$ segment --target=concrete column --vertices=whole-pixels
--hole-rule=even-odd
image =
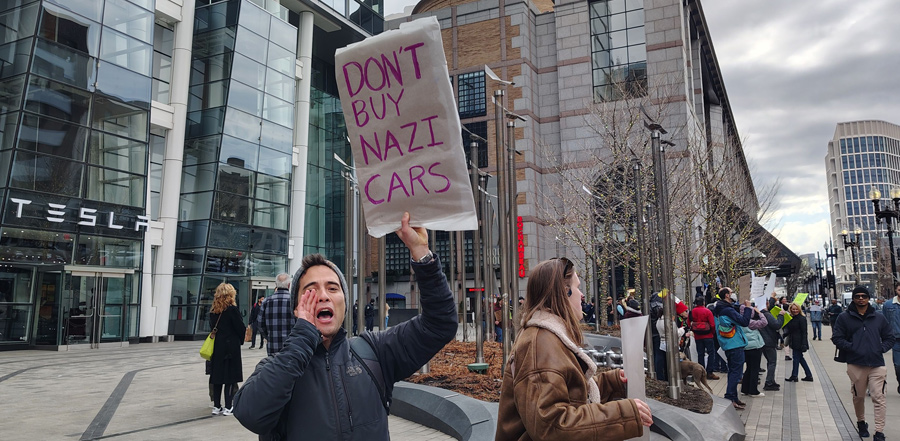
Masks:
[[[183,150],[185,135],[188,94],[190,79],[191,54],[195,8],[195,0],[184,0],[182,8],[182,21],[176,24],[172,66],[170,104],[174,110],[174,127],[167,132],[163,172],[159,221],[163,224],[162,243],[157,253],[154,271],[156,284],[153,288],[153,303],[156,313],[152,331],[147,335],[158,336],[168,335],[168,320],[171,298],[175,249],[183,163]],[[146,323],[141,322],[142,335]]]
[[[305,222],[305,214],[307,163],[308,157],[310,99],[311,89],[311,73],[313,38],[313,12],[300,12],[300,24],[298,32],[297,50],[298,66],[298,78],[296,88],[293,154],[292,189],[289,240],[289,273],[295,272],[299,267],[303,252],[303,245]]]

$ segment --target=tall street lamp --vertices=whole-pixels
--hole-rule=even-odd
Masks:
[[[831,267],[830,276],[826,277],[828,281],[828,286],[833,290],[833,294],[832,298],[836,300],[838,299],[835,279],[835,260],[837,256],[835,248],[831,242],[829,238],[829,242],[825,242],[823,246],[826,252],[826,275],[828,274],[827,265],[827,261],[830,257],[831,261]]]
[[[898,281],[895,251],[893,241],[893,235],[894,231],[893,222],[900,222],[900,188],[895,187],[890,190],[890,195],[893,202],[893,209],[886,203],[885,209],[881,210],[880,203],[881,193],[874,185],[869,192],[869,196],[874,206],[875,211],[876,223],[884,219],[887,229],[891,262],[891,270],[892,280],[895,284]]]
[[[860,245],[862,231],[860,227],[856,227],[853,235],[850,235],[846,229],[842,230],[841,234],[843,241],[843,245],[845,249],[849,248],[851,252],[852,264],[853,265],[854,281],[857,287],[860,283],[860,278],[857,259],[857,251]]]
[[[341,175],[345,180],[345,259],[344,270],[347,287],[350,292],[346,293],[351,305],[354,297],[353,288],[354,281],[353,262],[353,249],[354,229],[352,216],[354,208],[354,204],[355,194],[358,188],[357,181],[355,177],[355,168],[349,165],[335,152],[332,157],[342,165]],[[353,322],[356,318],[349,314],[345,314],[344,329],[352,331],[352,326]],[[358,292],[355,298],[359,299],[362,286],[360,282]],[[364,239],[360,236],[360,243]],[[359,277],[364,277],[361,273]],[[357,322],[358,327],[361,322]],[[363,305],[358,308],[362,309]]]

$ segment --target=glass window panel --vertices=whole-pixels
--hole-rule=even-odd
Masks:
[[[128,268],[139,268],[141,261],[141,241],[81,234],[78,238],[76,249],[75,263],[82,265]]]
[[[208,7],[197,7],[195,14],[195,33],[200,33],[209,30],[219,29],[237,24],[238,13],[241,2],[235,1],[223,1],[214,4]]]
[[[204,254],[204,249],[200,248],[201,249],[183,250],[179,250],[175,252],[173,270],[175,274],[198,274],[202,273],[205,259]],[[193,295],[196,297],[198,291],[194,291]]]
[[[646,40],[645,29],[643,26],[635,28],[631,28],[627,30],[628,44],[631,45],[644,44]]]
[[[259,142],[260,138],[261,124],[261,119],[249,114],[235,110],[229,110],[225,116],[224,133],[232,136],[252,142]]]
[[[154,8],[154,0],[127,0],[131,2],[143,8],[152,11]]]
[[[183,194],[181,195],[179,207],[179,221],[201,220],[210,218],[210,210],[213,196],[213,192]]]
[[[87,125],[91,94],[85,91],[38,77],[31,77],[26,99],[25,110],[83,125]]]
[[[10,187],[68,196],[79,196],[80,192],[84,165],[67,159],[35,154],[23,151],[16,152],[10,175]]]
[[[592,16],[590,23],[591,29],[591,33],[595,35],[605,33],[609,30],[606,24],[605,17],[596,17]]]
[[[103,21],[104,25],[145,42],[152,43],[152,34],[154,23],[154,15],[152,12],[139,8],[134,5],[123,0],[106,0],[106,5],[104,10]]]
[[[288,243],[287,232],[267,229],[263,228],[254,228],[251,232],[251,242],[253,245],[253,251],[258,252],[271,253],[285,255],[287,254]]]
[[[259,145],[228,136],[223,136],[222,140],[221,153],[219,157],[219,162],[250,170],[257,170],[257,161]]]
[[[610,15],[608,21],[609,19],[609,31],[616,31],[621,30],[626,28],[626,14],[622,13],[620,14]]]
[[[291,162],[291,153],[287,152],[277,151],[263,147],[259,149],[259,165],[258,172],[269,175],[284,178],[289,178],[292,166]]]
[[[288,153],[292,152],[292,129],[263,120],[262,125],[261,140],[260,144],[263,146],[269,147],[279,151]]]
[[[174,46],[174,30],[162,25],[156,22],[154,26],[153,45],[154,50],[161,53],[169,56],[173,56]]]
[[[642,9],[644,5],[644,0],[626,0],[626,6],[625,6],[627,10],[640,9]]]
[[[187,166],[218,161],[217,160],[218,155],[219,135],[209,137],[187,140],[185,143],[184,164]]]
[[[25,76],[23,75],[18,77],[1,81],[0,82],[0,114],[19,110],[21,105],[25,82]]]
[[[592,53],[592,61],[594,69],[600,69],[609,67],[611,63],[609,57],[610,55],[608,51],[600,51]],[[594,85],[599,85],[600,83],[595,82]]]
[[[108,63],[101,63],[98,70],[97,89],[101,93],[137,107],[149,110],[150,106],[151,78],[136,73]]]
[[[192,56],[199,58],[203,58],[233,51],[235,47],[235,33],[234,29],[228,28],[224,28],[200,34],[196,29],[192,44],[193,49]]]
[[[283,230],[287,230],[288,226],[288,207],[285,205],[278,205],[260,201],[256,201],[254,205],[253,221],[253,225],[258,226]]]
[[[610,51],[610,57],[613,65],[617,65],[628,64],[628,49],[625,47],[614,49]]]
[[[15,136],[18,120],[19,112],[12,112],[0,115],[0,151],[4,150],[11,149],[15,143]],[[4,162],[5,164],[9,164],[9,162]]]
[[[209,227],[209,221],[205,220],[203,221],[179,222],[178,225],[176,239],[176,249],[199,247],[205,247],[207,239]]]
[[[294,88],[295,82],[293,77],[283,75],[268,68],[265,80],[265,92],[282,100],[291,101],[294,99]]]
[[[234,54],[234,63],[232,67],[232,78],[237,80],[247,85],[257,89],[263,89],[265,82],[266,70],[265,66],[239,54]]]
[[[257,181],[255,195],[257,199],[269,201],[282,204],[288,204],[290,201],[290,180],[278,178],[261,173],[257,175]]]
[[[225,221],[245,224],[249,224],[250,199],[245,196],[241,196],[223,192],[216,192],[216,196],[213,207],[212,218]]]
[[[212,221],[210,228],[210,233],[208,246],[211,248],[224,248],[242,250],[247,250],[251,248],[251,243],[250,239],[251,233],[251,227],[244,225],[237,225],[228,223]]]
[[[192,86],[189,91],[189,103],[188,107],[190,111],[194,111],[225,106],[229,82],[225,80],[209,83],[201,84],[196,86]]]
[[[232,63],[232,53],[220,54],[205,58],[192,60],[191,85],[197,85],[203,83],[211,82],[229,78],[233,74],[231,73]]]
[[[595,17],[608,15],[609,12],[607,2],[603,1],[596,1],[589,4],[591,16]]]
[[[11,42],[34,35],[37,20],[39,5],[37,2],[28,6],[0,13],[0,41],[5,42]]]
[[[4,165],[0,167],[0,181],[6,185],[9,174],[12,155],[13,154],[12,150],[7,150],[3,151],[0,151],[0,164]],[[0,189],[0,197],[5,196],[5,192]],[[256,190],[259,191],[259,189]]]
[[[295,57],[293,52],[275,45],[269,45],[267,66],[285,75],[292,75],[295,73],[296,67]]]
[[[110,203],[138,207],[144,207],[144,203],[146,187],[144,176],[127,173],[121,171],[88,166],[87,197],[89,199]]]
[[[289,102],[280,100],[269,95],[265,95],[265,100],[263,112],[263,117],[268,120],[287,127],[293,127],[293,104]]]
[[[211,249],[207,251],[206,265],[205,272],[210,273],[245,275],[247,271],[247,253],[242,251]]]
[[[609,33],[608,36],[610,48],[618,48],[622,47],[627,46],[627,42],[626,31],[622,30]]]
[[[95,131],[91,135],[88,162],[95,165],[126,171],[131,173],[146,174],[147,145],[146,143]]]
[[[20,7],[26,5],[27,5],[35,2],[39,0],[7,0],[0,3],[0,12],[2,12]]]
[[[249,276],[274,277],[286,270],[286,257],[282,256],[253,253],[250,255],[249,266]]]
[[[158,52],[154,52],[152,71],[153,78],[169,83],[171,80],[171,72],[172,60],[170,56]]]
[[[628,55],[629,61],[633,64],[637,63],[642,65],[645,69],[645,63],[641,63],[646,61],[646,46],[642,44],[643,45],[631,46],[628,49]]]
[[[245,2],[242,6],[240,13],[239,20],[240,26],[244,27],[264,37],[269,36],[269,23],[271,14],[259,7],[251,3]]]
[[[237,38],[234,49],[237,52],[246,56],[259,63],[265,64],[267,59],[267,53],[266,49],[268,46],[266,39],[243,28],[239,28]]]
[[[146,76],[151,76],[152,45],[117,32],[111,31],[107,29],[102,33],[100,51],[100,58],[105,61],[108,61]]]
[[[219,108],[207,109],[188,113],[186,127],[187,137],[191,138],[210,135],[217,134],[222,132],[225,112],[224,106]]]
[[[182,172],[181,193],[189,193],[213,190],[215,187],[216,163],[207,163],[202,165],[184,167]]]
[[[238,82],[233,82],[230,86],[228,102],[228,106],[242,110],[256,116],[262,116],[263,112],[263,92]]]
[[[94,96],[94,109],[92,115],[93,122],[91,127],[117,135],[131,138],[147,142],[149,129],[148,122],[148,111],[134,107],[100,96]]]
[[[271,26],[269,36],[270,41],[280,46],[293,52],[297,46],[297,28],[288,23],[275,19],[271,20]]]
[[[25,150],[62,157],[71,160],[84,161],[85,144],[88,136],[88,129],[67,122],[25,113],[23,117],[22,127],[20,128],[17,148]]]
[[[216,190],[237,194],[238,195],[252,197],[252,190],[254,186],[254,181],[255,173],[251,171],[225,164],[219,164],[218,175],[218,181]]]
[[[103,8],[104,2],[95,0],[46,0],[44,4],[52,3],[95,21],[100,23],[101,17],[101,13]]]
[[[6,44],[0,46],[0,79],[6,78],[21,74],[27,71],[29,59],[31,56],[31,48],[33,40],[29,38]],[[32,69],[35,72],[45,74],[51,71],[63,75],[64,67],[59,63],[50,65],[47,60],[52,59],[52,55],[48,54],[44,47],[52,44],[39,40],[38,46],[35,50],[35,57]],[[70,76],[74,76],[75,72],[69,72]],[[67,60],[73,65],[72,60]]]
[[[643,26],[645,23],[644,10],[642,9],[626,12],[626,23],[628,27]]]
[[[36,263],[45,264],[66,264],[71,263],[74,240],[74,235],[57,232],[24,229],[18,228],[3,228],[0,237],[0,261],[8,262],[26,262],[32,265]]]
[[[626,11],[625,10],[625,0],[609,0],[607,1],[609,12],[610,14],[614,14]]]
[[[158,102],[163,103],[169,103],[170,91],[170,87],[169,83],[154,79],[152,83],[151,94],[151,99]]]

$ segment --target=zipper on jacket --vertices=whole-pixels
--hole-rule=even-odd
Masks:
[[[350,429],[353,433],[352,410],[352,401],[348,395],[349,390],[346,383],[345,379],[344,372],[341,372],[340,375],[343,388],[348,407],[348,414],[350,425]]]
[[[342,430],[340,418],[340,413],[337,405],[334,380],[331,371],[330,351],[326,350],[325,356],[326,364],[326,373],[329,379],[329,383],[332,399],[333,406],[338,428],[338,434],[342,433]]]

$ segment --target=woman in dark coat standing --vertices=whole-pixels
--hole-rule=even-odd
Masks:
[[[807,320],[799,305],[792,303],[789,307],[789,311],[792,318],[784,327],[789,330],[790,338],[790,347],[793,353],[793,365],[791,377],[785,379],[785,381],[792,382],[798,382],[797,376],[801,364],[806,375],[801,381],[813,381],[811,371],[804,357],[804,353],[809,350],[808,337]]]
[[[223,283],[216,288],[214,300],[210,312],[209,323],[217,329],[214,344],[209,381],[213,387],[214,407],[212,411],[213,415],[232,415],[233,398],[238,389],[237,382],[243,382],[241,354],[241,346],[244,341],[245,329],[242,319],[235,302],[236,290],[231,284]],[[224,408],[220,402],[224,385],[225,403]]]

